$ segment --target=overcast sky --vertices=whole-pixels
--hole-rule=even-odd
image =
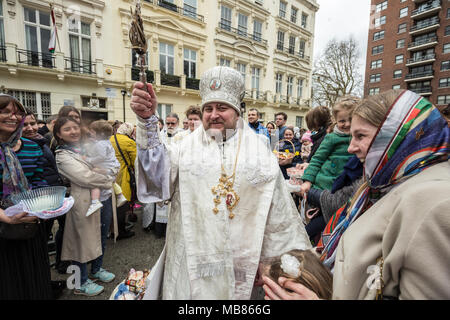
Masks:
[[[317,0],[320,8],[316,15],[314,50],[314,58],[316,58],[324,49],[328,41],[334,38],[338,40],[348,39],[351,34],[357,40],[361,53],[361,66],[362,74],[364,74],[367,46],[368,29],[370,20],[370,0]]]

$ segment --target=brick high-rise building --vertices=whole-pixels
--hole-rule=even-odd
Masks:
[[[365,96],[382,92],[391,89],[409,89],[425,97],[440,109],[450,104],[450,1],[446,0],[371,0],[371,26],[369,32],[365,85],[364,90]]]

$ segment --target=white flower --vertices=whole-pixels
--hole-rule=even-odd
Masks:
[[[288,254],[283,254],[281,257],[281,267],[284,272],[294,278],[296,278],[300,276],[300,263],[297,258],[294,257]]]

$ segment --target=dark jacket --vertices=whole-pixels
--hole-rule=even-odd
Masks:
[[[319,130],[319,131],[311,136],[311,139],[313,143],[310,154],[306,162],[309,163],[325,137],[327,133],[326,130],[328,128],[324,127],[320,129]]]

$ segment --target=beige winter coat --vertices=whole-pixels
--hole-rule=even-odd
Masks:
[[[450,299],[450,167],[450,162],[448,161],[433,166],[412,177],[388,193],[361,216],[344,234],[338,246],[335,264],[333,288],[333,299],[373,299],[376,292],[372,282],[376,277],[374,266],[378,258],[383,257],[384,261],[383,271],[384,295],[401,299]]]
[[[63,240],[61,260],[74,261],[85,263],[95,259],[102,254],[101,241],[101,229],[100,210],[87,217],[85,216],[91,202],[90,190],[96,187],[104,189],[112,187],[113,181],[105,176],[91,170],[92,168],[87,162],[82,159],[80,155],[69,150],[61,149],[56,151],[56,161],[59,173],[70,181],[71,185],[71,195],[75,200],[74,206],[66,215],[66,219]]]

